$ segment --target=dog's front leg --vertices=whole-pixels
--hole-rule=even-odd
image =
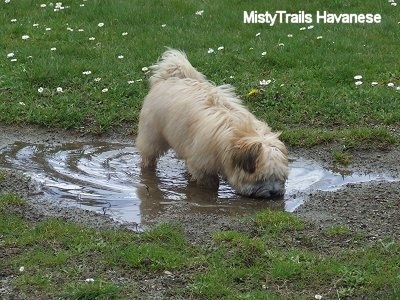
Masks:
[[[218,190],[219,186],[219,178],[217,174],[203,174],[205,175],[200,178],[197,178],[197,184],[201,186],[205,186],[206,187],[214,190]]]
[[[219,177],[217,173],[213,173],[212,170],[207,172],[208,171],[204,170],[203,166],[199,166],[195,167],[192,161],[186,161],[186,166],[188,171],[191,176],[191,181],[196,181],[198,185],[206,187],[211,189],[218,190],[219,186]]]

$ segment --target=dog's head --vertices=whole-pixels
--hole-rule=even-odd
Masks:
[[[269,132],[268,134],[248,137],[245,136],[234,139],[231,151],[231,172],[226,173],[228,182],[233,186],[238,193],[251,197],[266,198],[285,194],[285,183],[287,179],[289,170],[288,165],[287,151],[285,146],[278,138],[279,134]]]

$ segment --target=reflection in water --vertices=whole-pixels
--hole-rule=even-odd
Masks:
[[[249,213],[266,208],[293,211],[302,204],[308,193],[314,190],[334,190],[348,183],[355,183],[376,180],[395,180],[383,174],[353,174],[345,176],[326,170],[309,160],[297,159],[290,163],[291,170],[287,184],[285,196],[280,199],[264,200],[247,198],[236,194],[225,182],[221,182],[218,192],[202,188],[190,182],[183,162],[175,158],[172,150],[160,160],[156,172],[143,171],[139,169],[140,157],[134,145],[96,142],[98,143],[70,143],[57,146],[16,143],[0,151],[0,167],[6,167],[23,171],[41,184],[45,193],[63,205],[71,205],[110,214],[115,219],[121,221],[133,221],[139,223],[160,213],[168,206],[185,201],[190,207],[190,212],[206,211],[230,215]]]

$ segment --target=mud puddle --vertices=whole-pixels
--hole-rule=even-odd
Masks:
[[[117,221],[143,223],[172,205],[184,202],[189,205],[191,213],[204,212],[220,213],[226,215],[238,215],[266,208],[284,210],[292,212],[307,200],[308,195],[314,191],[331,191],[336,190],[347,184],[374,181],[393,181],[399,180],[384,173],[355,174],[343,174],[325,169],[313,161],[300,158],[293,158],[290,163],[291,172],[286,187],[286,192],[282,199],[266,200],[255,200],[238,195],[223,181],[217,193],[199,187],[192,183],[188,183],[189,178],[182,161],[176,159],[172,151],[160,159],[156,173],[142,173],[139,167],[140,157],[133,144],[129,144],[98,142],[94,143],[81,142],[52,145],[17,142],[0,150],[0,167],[15,169],[21,171],[30,176],[41,185],[44,194],[64,206],[74,206],[110,215]]]

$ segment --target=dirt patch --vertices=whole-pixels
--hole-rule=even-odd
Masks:
[[[400,227],[397,221],[400,216],[400,197],[398,193],[400,189],[400,181],[384,182],[373,181],[368,183],[356,184],[349,184],[342,188],[332,192],[323,192],[319,191],[310,194],[306,202],[293,213],[324,227],[339,225],[364,233],[373,239],[388,237],[397,238],[400,233]],[[355,172],[362,173],[367,175],[372,172],[385,173],[400,179],[400,165],[398,161],[400,151],[396,148],[385,150],[354,149],[350,152],[352,164],[346,167],[338,166],[332,161],[331,146],[325,147],[318,146],[311,149],[293,149],[293,153],[312,159],[320,163],[324,167],[345,172]]]
[[[400,198],[398,194],[400,187],[400,181],[392,182],[371,182],[367,184],[351,184],[332,192],[326,192],[316,191],[309,194],[304,204],[297,209],[293,214],[307,219],[319,226],[325,227],[335,225],[342,225],[363,232],[372,238],[382,238],[386,236],[396,237],[400,235],[400,226],[397,221],[400,216]],[[54,216],[59,217],[93,227],[110,227],[127,226],[133,228],[137,228],[136,224],[122,224],[115,222],[108,216],[75,208],[58,206],[56,202],[41,196],[40,187],[36,186],[30,179],[12,170],[3,170],[3,177],[0,183],[0,192],[14,192],[28,199],[32,218],[40,218],[48,216]],[[344,168],[333,163],[332,158],[332,144],[325,147],[321,146],[308,149],[290,149],[290,157],[301,157],[313,159],[326,168],[350,172],[356,172],[366,174],[373,172],[385,173],[396,178],[400,177],[400,165],[398,161],[400,150],[395,148],[386,150],[363,150],[350,152],[352,159],[352,164]],[[77,132],[58,130],[48,130],[34,126],[20,127],[15,127],[0,125],[0,150],[17,141],[31,143],[57,143],[94,141],[99,139],[112,142],[132,142],[134,137],[125,133],[130,132],[128,127],[120,128],[101,136],[88,135]],[[186,213],[189,208],[188,204],[183,202],[172,205],[146,222],[154,224],[167,221],[175,221],[181,223],[186,230],[189,240],[195,243],[208,239],[211,233],[221,229],[246,227],[239,219],[210,212],[191,214]]]

